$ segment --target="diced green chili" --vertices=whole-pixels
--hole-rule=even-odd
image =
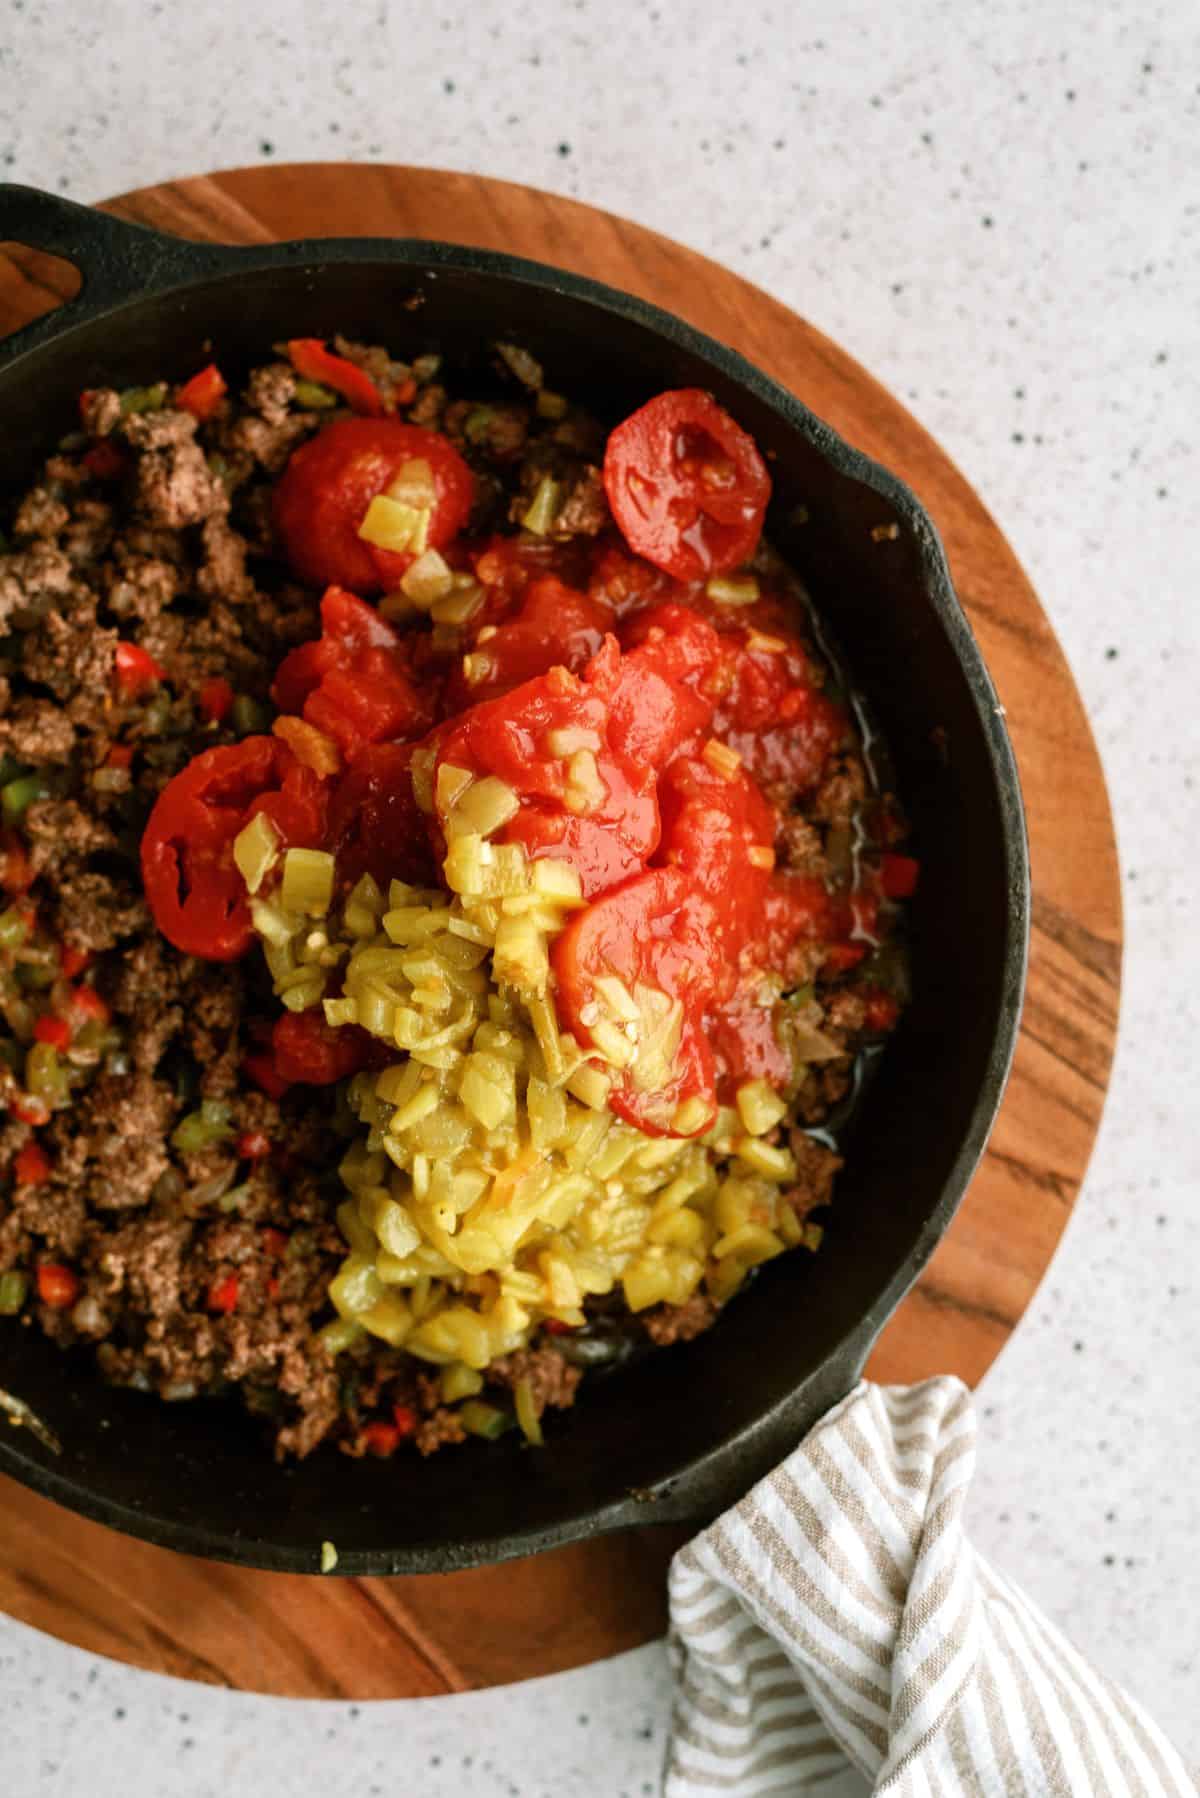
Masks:
[[[793,990],[786,995],[786,1002],[798,1008],[811,1004],[815,996],[815,989],[813,983],[809,982]]]
[[[51,789],[43,777],[36,774],[27,774],[10,781],[0,789],[0,806],[5,824],[11,827],[19,823],[31,804],[48,796]]]
[[[272,716],[271,709],[262,702],[250,696],[238,694],[234,699],[230,713],[230,724],[235,733],[240,737],[266,732],[269,728]]]
[[[13,972],[24,989],[31,990],[42,990],[52,985],[58,976],[58,971],[55,966],[45,961],[24,961],[17,964]]]
[[[480,406],[473,409],[464,420],[463,429],[468,441],[474,444],[485,443],[495,412],[491,406]]]
[[[205,1099],[198,1110],[184,1117],[171,1135],[171,1143],[181,1154],[194,1154],[228,1139],[233,1135],[230,1107],[225,1101]]]
[[[156,411],[164,407],[167,395],[167,386],[164,381],[148,386],[125,389],[120,396],[121,414],[138,414]]]
[[[30,928],[27,918],[23,916],[13,907],[9,907],[0,913],[0,950],[16,950],[27,940]]]
[[[13,1269],[0,1275],[0,1316],[15,1316],[20,1312],[28,1295],[29,1281],[27,1274]]]
[[[490,1440],[496,1439],[514,1426],[515,1420],[511,1414],[482,1400],[470,1400],[461,1405],[458,1414],[464,1428],[468,1433]]]
[[[40,1099],[53,1110],[68,1097],[69,1084],[66,1070],[60,1062],[56,1049],[48,1043],[35,1042],[27,1052],[25,1066],[25,1085],[30,1094]]]
[[[338,405],[338,396],[330,389],[316,382],[300,378],[295,384],[295,397],[300,406],[306,409],[328,409]]]

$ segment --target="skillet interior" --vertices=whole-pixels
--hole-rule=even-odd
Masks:
[[[820,1256],[789,1256],[767,1266],[714,1332],[591,1386],[535,1455],[510,1438],[403,1466],[320,1454],[301,1466],[273,1466],[258,1428],[232,1404],[174,1404],[105,1388],[85,1357],[66,1359],[32,1330],[3,1333],[0,1383],[42,1414],[65,1443],[55,1459],[23,1432],[0,1438],[0,1468],[84,1513],[174,1547],[280,1569],[313,1570],[323,1538],[336,1542],[342,1573],[437,1570],[501,1558],[632,1522],[710,1514],[740,1494],[856,1376],[875,1334],[944,1231],[986,1139],[1014,1045],[1027,949],[1028,868],[1015,767],[989,680],[958,608],[932,526],[911,495],[736,356],[651,309],[594,285],[495,255],[419,244],[343,243],[203,254],[213,273],[175,266],[173,288],[87,314],[87,295],[56,337],[0,360],[0,487],[22,486],[51,442],[72,424],[79,389],[190,373],[213,345],[226,372],[249,365],[280,337],[345,332],[410,354],[437,348],[462,370],[484,369],[489,342],[514,335],[545,361],[549,381],[614,419],[661,387],[703,385],[732,410],[770,458],[776,490],[767,529],[808,579],[822,616],[887,734],[924,871],[913,918],[914,999],[861,1112]],[[874,542],[870,527],[897,519],[899,540]]]

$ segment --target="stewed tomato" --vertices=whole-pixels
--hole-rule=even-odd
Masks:
[[[407,462],[427,463],[435,496],[428,525],[427,545],[442,549],[465,526],[474,498],[474,480],[467,465],[445,436],[393,418],[357,418],[336,421],[295,451],[275,489],[272,516],[286,556],[297,577],[316,586],[340,586],[361,594],[374,594],[395,583],[414,559],[412,553],[384,550],[364,541],[358,534],[371,501],[385,492]]]
[[[437,876],[425,818],[414,797],[411,769],[413,744],[380,743],[366,746],[334,787],[329,810],[329,847],[335,855],[339,883],[349,887],[368,872],[385,892],[392,878],[420,885],[436,884]]]
[[[559,664],[579,673],[599,650],[614,618],[610,607],[550,574],[531,579],[511,613],[495,623],[496,613],[487,607],[478,620],[484,634],[474,641],[469,663],[452,677],[446,700],[453,710],[499,695]]]
[[[700,580],[732,570],[748,559],[757,545],[771,489],[770,477],[755,442],[708,394],[697,388],[662,392],[619,425],[609,437],[604,460],[604,486],[613,515],[630,548],[680,581]]]
[[[419,688],[413,679],[407,650],[395,630],[374,609],[352,593],[331,586],[321,601],[322,636],[291,651],[280,665],[271,695],[284,713],[300,713],[307,722],[333,739],[347,758],[352,760],[364,745],[418,735],[433,723],[433,689],[427,680]]]
[[[313,846],[324,838],[327,795],[323,784],[274,737],[251,737],[238,744],[217,747],[198,755],[168,783],[153,808],[141,844],[143,884],[157,927],[181,951],[214,960],[234,960],[249,948],[253,935],[245,884],[233,860],[233,843],[244,825],[259,811],[268,815],[284,846]]]

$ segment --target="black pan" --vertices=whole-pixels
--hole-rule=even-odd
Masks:
[[[0,1468],[39,1492],[107,1524],[173,1548],[276,1570],[314,1571],[323,1539],[337,1544],[342,1574],[441,1571],[504,1558],[655,1519],[701,1521],[738,1497],[856,1380],[873,1341],[945,1232],[981,1154],[1002,1094],[1017,1034],[1027,955],[1029,870],[1017,771],[994,691],[956,597],[934,526],[911,493],[734,352],[643,302],[579,277],[503,255],[421,241],[321,240],[242,248],[197,246],[150,233],[31,189],[0,185],[0,236],[68,257],[84,274],[75,300],[0,345],[0,488],[25,485],[38,458],[73,421],[80,389],[186,376],[215,348],[227,373],[249,366],[277,339],[334,332],[386,342],[403,356],[436,349],[465,371],[486,367],[490,342],[515,336],[545,362],[550,382],[614,418],[663,387],[703,385],[736,415],[771,459],[776,492],[767,529],[800,569],[891,745],[924,870],[913,917],[915,998],[860,1112],[822,1252],[770,1263],[711,1333],[591,1385],[537,1453],[508,1438],[404,1465],[319,1453],[300,1466],[273,1466],[258,1428],[231,1403],[170,1404],[103,1385],[86,1358],[65,1357],[33,1331],[0,1324],[0,1385],[32,1404],[63,1441],[57,1458],[24,1432],[4,1431]],[[899,539],[879,542],[871,528],[896,521]]]

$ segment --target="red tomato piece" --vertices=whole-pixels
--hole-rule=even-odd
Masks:
[[[215,677],[202,683],[197,698],[198,706],[202,717],[209,723],[221,723],[227,717],[234,703],[235,695],[231,683],[220,677]]]
[[[167,785],[155,804],[141,841],[142,880],[157,927],[180,951],[213,960],[234,960],[248,949],[254,935],[243,880],[233,861],[233,843],[243,826],[257,811],[267,813],[286,846],[319,844],[324,834],[325,785],[298,763],[274,737],[251,737],[236,745],[216,747],[197,756]]]
[[[179,388],[176,394],[176,404],[178,408],[189,412],[202,423],[214,415],[227,391],[227,385],[216,364],[211,364],[193,376]]]
[[[335,585],[370,595],[395,584],[414,558],[411,554],[378,550],[360,539],[358,532],[371,500],[385,490],[408,460],[425,460],[430,466],[435,496],[428,534],[429,547],[444,548],[465,525],[474,499],[474,481],[469,468],[444,436],[392,418],[335,421],[295,451],[276,487],[273,504],[275,525],[288,561],[299,578],[315,586]]]
[[[330,351],[321,339],[301,339],[288,341],[288,355],[297,373],[303,378],[327,386],[345,398],[357,413],[370,417],[380,416],[384,409],[380,392],[365,370],[355,363]]]
[[[18,1152],[13,1162],[15,1183],[19,1187],[41,1185],[48,1179],[52,1171],[52,1162],[37,1142],[28,1144]]]
[[[604,485],[613,515],[630,548],[678,580],[699,580],[734,569],[749,558],[757,544],[771,490],[770,475],[753,439],[705,391],[684,388],[659,394],[618,426],[608,439],[604,461]]]
[[[73,980],[89,966],[92,958],[90,952],[75,947],[69,944],[63,944],[60,950],[60,962],[63,975],[67,980]]]
[[[418,735],[433,723],[432,691],[418,689],[411,675],[406,646],[388,623],[356,595],[331,586],[321,600],[322,638],[299,647],[284,658],[272,687],[272,697],[284,713],[301,713],[308,723],[332,738],[349,761],[355,759],[365,745]]]
[[[609,708],[605,696],[613,691],[620,655],[613,640],[611,651],[601,655],[600,679],[593,683],[590,670],[582,681],[561,668],[527,682],[501,698],[479,704],[458,717],[442,739],[437,764],[465,768],[478,775],[495,775],[513,787],[522,798],[522,809],[499,832],[501,840],[521,843],[529,855],[563,857],[577,869],[587,898],[641,870],[660,837],[654,769],[613,752],[608,743]],[[571,755],[556,746],[558,731],[584,732],[603,794],[584,814],[572,810]]]
[[[699,890],[708,896],[724,933],[724,952],[731,965],[736,962],[741,943],[752,936],[771,870],[754,866],[748,851],[772,845],[776,818],[755,784],[740,770],[732,780],[711,768],[702,756],[679,755],[659,781],[658,794],[663,834],[655,860],[689,872]]]
[[[286,1082],[319,1085],[332,1084],[360,1070],[365,1064],[370,1051],[370,1037],[352,1026],[332,1027],[326,1024],[322,1011],[314,1010],[297,1013],[285,1012],[275,1024],[272,1039],[272,1058],[277,1075]]]
[[[272,1147],[271,1140],[264,1132],[251,1130],[242,1133],[236,1140],[235,1151],[239,1158],[254,1161],[264,1160],[270,1156]]]
[[[329,847],[335,856],[339,882],[349,887],[368,872],[386,892],[389,881],[396,878],[419,885],[435,885],[438,878],[425,817],[415,801],[410,770],[414,745],[382,743],[366,746],[334,788],[329,809]]]
[[[608,892],[574,916],[555,942],[552,953],[562,1019],[584,1046],[595,1043],[590,1024],[603,1009],[596,979],[614,974],[637,1000],[639,986],[660,997],[654,1001],[672,1021],[665,1026],[664,1068],[655,1069],[647,1091],[638,1082],[646,1077],[646,1025],[638,1060],[625,1070],[615,1071],[609,1105],[619,1116],[652,1135],[671,1134],[680,1104],[695,1096],[705,1102],[705,1115],[685,1133],[697,1135],[711,1124],[716,1107],[714,1062],[704,1028],[705,1012],[723,977],[719,924],[710,901],[681,868],[662,868],[647,872]]]
[[[268,1096],[277,1100],[282,1098],[292,1083],[280,1074],[268,1049],[244,1056],[241,1065],[243,1073]]]
[[[535,578],[528,584],[515,612],[494,628],[494,633],[475,652],[486,660],[486,672],[469,682],[459,670],[452,678],[446,697],[451,714],[479,701],[495,697],[559,664],[580,673],[598,652],[613,621],[612,609],[552,575]]]
[[[210,1312],[227,1315],[232,1313],[237,1307],[240,1289],[240,1283],[237,1274],[231,1273],[213,1281],[210,1285],[206,1297],[206,1307]]]
[[[129,699],[138,697],[151,686],[165,679],[165,671],[147,651],[138,645],[120,640],[116,645],[115,656],[115,675],[118,689],[122,697]]]
[[[64,1050],[69,1047],[72,1033],[70,1025],[65,1019],[54,1016],[43,1016],[36,1020],[34,1026],[34,1036],[37,1041],[46,1043],[59,1050]]]
[[[881,884],[884,895],[890,900],[899,900],[911,898],[916,891],[919,875],[919,862],[914,858],[899,853],[889,852],[883,855],[881,863]]]
[[[74,1304],[81,1290],[81,1283],[77,1274],[67,1266],[60,1264],[43,1264],[36,1269],[36,1282],[38,1295],[42,1302],[54,1309],[64,1309]]]

